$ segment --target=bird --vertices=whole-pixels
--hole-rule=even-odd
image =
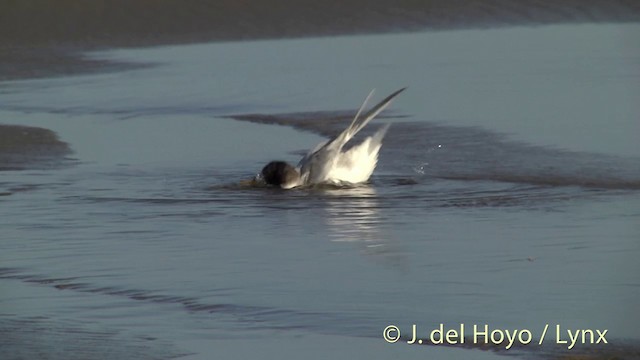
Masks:
[[[377,164],[378,154],[382,144],[382,140],[389,128],[388,124],[384,125],[371,136],[367,137],[358,144],[345,150],[345,145],[362,129],[391,103],[394,98],[407,88],[401,88],[393,93],[371,108],[366,114],[362,114],[375,89],[370,92],[357,112],[354,118],[348,127],[338,135],[331,139],[321,143],[307,153],[299,162],[296,167],[284,161],[270,161],[255,178],[267,184],[285,189],[324,184],[334,184],[338,185],[362,183],[368,181]]]

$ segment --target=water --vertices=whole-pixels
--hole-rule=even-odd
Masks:
[[[546,323],[572,329],[607,329],[610,346],[577,347],[637,358],[640,234],[639,71],[638,25],[583,25],[193,45],[104,52],[87,56],[156,64],[147,68],[109,74],[4,83],[0,96],[0,115],[5,123],[50,128],[74,149],[73,160],[55,168],[2,172],[0,179],[0,290],[0,348],[13,359],[47,353],[49,358],[279,358],[311,353],[310,357],[494,358],[496,354],[475,349],[385,344],[380,333],[387,324],[435,329],[441,322],[451,327],[489,324],[490,328],[530,329],[537,339]],[[303,151],[342,128],[371,88],[377,88],[379,98],[402,86],[409,86],[379,122],[393,123],[382,148],[379,166],[369,184],[353,188],[281,191],[243,185],[268,161],[279,158],[295,163]],[[523,356],[542,353],[532,344],[507,353]],[[563,347],[548,344],[544,352],[558,357]],[[57,345],[73,340],[76,347],[60,350]]]

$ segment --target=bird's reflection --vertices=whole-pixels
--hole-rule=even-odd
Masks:
[[[398,244],[394,242],[390,234],[381,228],[384,224],[380,211],[380,201],[376,192],[372,186],[366,184],[352,187],[329,188],[324,190],[327,216],[325,217],[331,241],[338,242],[347,242],[355,244],[361,249],[363,253],[394,267],[399,266],[405,263],[406,257],[400,250]]]

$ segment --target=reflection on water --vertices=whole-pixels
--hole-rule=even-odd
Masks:
[[[345,187],[337,189],[328,189],[322,191],[326,196],[325,201],[327,214],[326,221],[327,225],[331,232],[332,241],[345,242],[360,242],[367,243],[367,247],[375,247],[384,243],[378,227],[381,222],[379,211],[379,206],[375,189],[369,185],[360,185],[362,186]]]
[[[324,208],[327,213],[325,220],[331,241],[338,242],[348,242],[357,245],[363,254],[370,256],[389,266],[398,267],[403,267],[408,260],[399,245],[391,237],[388,231],[382,228],[385,223],[380,212],[381,207],[375,187],[369,184],[354,186],[323,189],[324,199]]]

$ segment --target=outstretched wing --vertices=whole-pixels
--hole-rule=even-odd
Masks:
[[[407,88],[403,88],[396,91],[384,99],[365,114],[361,120],[360,116],[368,101],[374,92],[373,89],[369,94],[363,103],[350,125],[341,133],[337,136],[307,155],[299,162],[298,166],[305,182],[311,182],[322,181],[331,168],[333,168],[344,145],[351,139],[374,118],[387,107],[396,96]]]
[[[363,119],[359,119],[359,115],[372,95],[374,90],[368,95],[349,127],[334,139],[332,141],[339,143],[341,148],[343,146],[381,112],[388,106],[395,97],[406,89],[406,87],[398,90],[388,96],[366,113]]]

